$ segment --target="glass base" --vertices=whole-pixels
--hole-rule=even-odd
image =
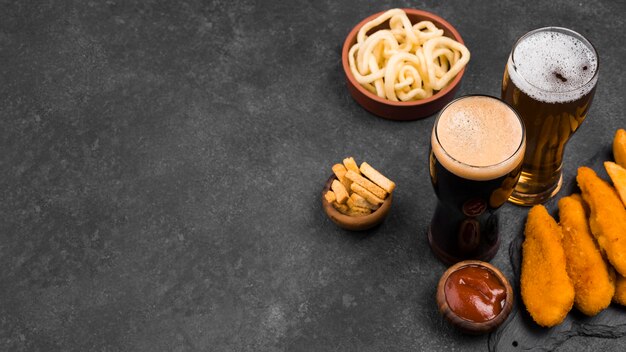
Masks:
[[[446,250],[438,245],[436,240],[434,240],[432,232],[431,225],[428,229],[428,238],[429,244],[434,255],[442,262],[448,266],[450,266],[464,260],[478,260],[488,262],[495,257],[500,246],[500,238],[498,237],[496,241],[489,246],[478,253],[466,254],[461,256],[452,254],[450,250]]]
[[[526,206],[531,206],[544,203],[558,193],[562,185],[562,174],[559,172],[558,182],[543,188],[544,190],[540,192],[529,192],[529,189],[537,188],[536,183],[531,181],[523,171],[517,185],[508,200],[510,202],[517,205]]]

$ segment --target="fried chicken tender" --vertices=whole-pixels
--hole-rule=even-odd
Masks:
[[[626,205],[626,168],[623,167],[615,163],[606,161],[604,164],[606,170],[613,183],[613,185],[625,207]]]
[[[551,327],[561,323],[573,306],[575,294],[574,287],[566,271],[566,258],[561,242],[562,233],[556,222],[548,213],[544,206],[538,204],[529,211],[525,229],[525,239],[522,247],[521,290],[522,299],[529,313],[536,323],[545,327]]]
[[[589,316],[594,316],[609,306],[615,292],[614,279],[614,272],[605,261],[592,236],[581,196],[577,194],[560,199],[558,203],[561,229],[563,234],[562,243],[566,259],[566,267],[568,275],[572,281],[575,291],[574,303],[577,309]]]
[[[617,275],[616,273],[615,289],[615,293],[613,299],[613,301],[619,304],[626,306],[626,278],[622,276],[618,273]]]
[[[601,250],[605,253],[607,258],[617,272],[626,277],[626,210],[615,190],[606,182],[597,176],[593,170],[587,167],[580,167],[578,170],[577,181],[582,193],[585,202],[589,205],[591,214],[589,219],[591,231],[595,238]]]
[[[626,168],[626,130],[622,129],[618,129],[615,134],[613,142],[613,153],[616,163],[625,168]]]

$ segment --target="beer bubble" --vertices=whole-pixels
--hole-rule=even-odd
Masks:
[[[537,100],[549,103],[563,103],[576,100],[589,93],[593,88],[597,79],[597,59],[591,45],[586,45],[581,40],[569,34],[556,31],[548,32],[542,31],[529,34],[518,42],[508,61],[508,69],[510,77],[514,84],[527,95]]]
[[[440,114],[433,132],[431,144],[435,155],[445,168],[457,175],[468,179],[481,180],[496,178],[508,173],[518,166],[524,154],[524,148],[520,148],[524,137],[522,123],[516,114],[508,105],[497,99],[486,96],[469,96],[457,100],[446,107]]]

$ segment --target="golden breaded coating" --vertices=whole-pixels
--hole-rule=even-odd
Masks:
[[[613,301],[621,305],[622,305],[626,306],[626,278],[620,275],[621,274],[616,274],[615,289],[615,293],[613,299]]]
[[[560,222],[563,236],[562,243],[566,259],[566,268],[575,290],[575,306],[583,313],[589,316],[594,316],[609,306],[615,291],[612,272],[595,243],[590,230],[582,199],[577,193],[558,201]]]
[[[529,211],[525,229],[525,239],[522,247],[521,290],[522,299],[529,313],[536,323],[545,327],[554,326],[562,322],[574,304],[574,287],[566,271],[566,261],[564,251],[561,242],[562,232],[556,222],[542,205],[536,205]]]
[[[608,183],[598,177],[594,171],[587,167],[580,167],[578,170],[577,181],[585,201],[589,205],[590,211],[589,221],[591,230],[601,250],[605,253],[608,260],[613,266],[622,276],[626,276],[626,210],[616,192]]]
[[[615,134],[613,144],[613,151],[615,162],[626,169],[626,130],[622,129],[618,129]]]
[[[613,183],[613,185],[625,207],[626,205],[626,168],[623,167],[615,163],[606,161],[604,164],[606,170]]]

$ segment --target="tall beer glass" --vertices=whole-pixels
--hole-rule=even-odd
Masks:
[[[526,126],[527,142],[521,177],[510,199],[514,203],[528,206],[545,202],[559,191],[562,181],[562,164],[565,145],[584,120],[590,108],[595,91],[598,74],[598,56],[592,44],[581,35],[568,29],[556,27],[548,27],[531,31],[520,38],[512,49],[505,70],[502,85],[502,99],[514,107],[521,116]]]
[[[519,177],[525,149],[525,128],[521,119],[512,107],[497,98],[479,95],[458,98],[443,108],[435,122],[431,136],[430,165],[431,182],[438,199],[438,203],[428,231],[428,237],[431,248],[436,256],[445,263],[449,265],[465,259],[475,259],[487,261],[493,258],[499,247],[500,241],[497,209],[507,201]]]

